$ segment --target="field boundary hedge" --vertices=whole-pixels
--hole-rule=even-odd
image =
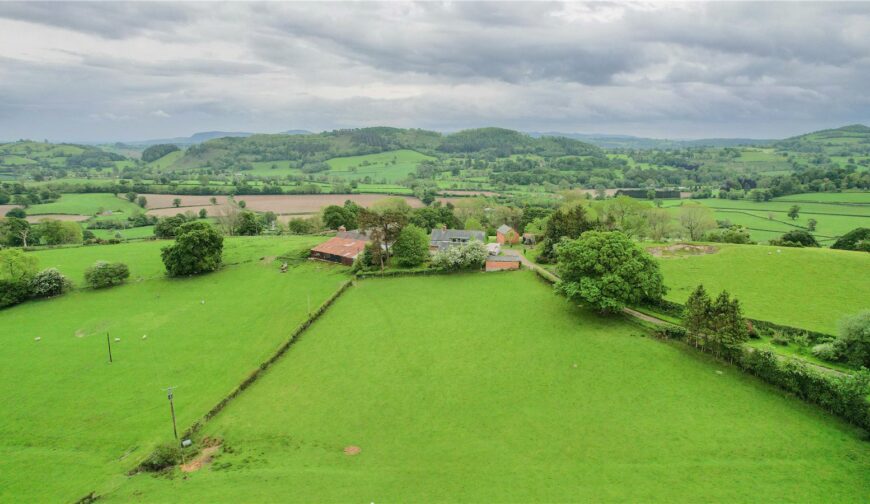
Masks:
[[[776,323],[764,320],[745,317],[743,318],[751,323],[757,329],[778,331],[787,335],[806,335],[813,340],[829,340],[835,336],[830,334]],[[646,305],[646,307],[663,314],[682,319],[685,309],[684,305],[676,302],[662,299],[659,303]]]
[[[425,276],[456,273],[452,271],[439,268],[428,268],[424,269],[399,270],[393,270],[381,272],[380,271],[368,272],[362,272],[355,274],[356,278],[361,280],[371,278],[385,278],[411,276]]]
[[[264,375],[266,371],[288,351],[293,344],[297,342],[302,334],[343,294],[355,283],[352,279],[344,282],[339,289],[332,294],[313,312],[291,332],[290,336],[274,353],[246,378],[198,420],[196,421],[182,433],[181,438],[189,438],[195,434],[212,418],[221,412],[230,402]],[[130,473],[142,472],[142,461]]]
[[[790,358],[781,359],[773,351],[743,346],[731,351],[730,360],[716,359],[720,362],[736,365],[740,369],[805,401],[814,404],[852,424],[870,432],[870,402],[866,400],[867,389],[870,384],[870,373],[866,370],[859,371],[854,374],[832,374],[814,370],[810,365],[798,359]],[[669,331],[663,328],[652,332],[660,338],[673,341],[681,341],[686,331]],[[713,355],[700,347],[698,351]]]
[[[861,386],[870,380],[870,374],[866,371],[859,371],[853,374],[832,375],[813,370],[808,364],[798,359],[790,359],[781,360],[772,351],[741,346],[732,357],[732,364],[736,364],[740,369],[807,402],[815,404],[870,433],[870,403],[866,399],[866,386]],[[660,338],[675,341],[682,341],[686,334],[685,327],[668,323],[653,328],[648,324],[638,320],[641,325],[647,328]],[[751,322],[757,327],[773,329],[792,334],[806,334],[813,338],[831,338],[825,334],[747,318]],[[681,316],[684,309],[683,305],[663,299],[659,305],[652,305],[653,309],[664,309],[666,314],[677,314]],[[551,284],[557,281],[556,276],[539,268],[533,268],[538,277]]]

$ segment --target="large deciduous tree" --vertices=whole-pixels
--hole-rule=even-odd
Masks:
[[[423,229],[412,224],[404,227],[393,245],[393,255],[399,266],[406,267],[413,267],[421,265],[429,259],[429,237]]]
[[[681,207],[679,213],[679,220],[680,224],[686,232],[691,240],[698,241],[702,239],[705,233],[717,227],[713,212],[710,208],[699,204],[686,204]]]
[[[547,221],[544,235],[543,250],[539,257],[539,262],[555,262],[556,258],[556,253],[555,248],[562,238],[575,239],[579,237],[585,232],[595,228],[596,223],[588,217],[587,209],[582,204],[578,203],[569,208],[558,210],[551,215]]]
[[[220,233],[209,224],[202,221],[187,222],[178,228],[175,244],[162,248],[161,256],[169,276],[176,276],[193,275],[217,270],[220,266],[222,260],[223,238]]]
[[[372,243],[373,260],[380,265],[382,272],[389,258],[392,244],[397,238],[408,221],[407,213],[401,208],[395,208],[387,206],[377,209],[361,209],[358,216],[359,228],[367,233]]]
[[[653,257],[622,233],[617,231],[608,232],[588,231],[576,240],[565,239],[556,246],[557,270],[561,278],[555,288],[571,300],[587,302],[602,312],[617,312],[627,305],[659,300],[666,291],[658,264]]]

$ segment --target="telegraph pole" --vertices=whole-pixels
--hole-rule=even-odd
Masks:
[[[176,387],[171,386],[165,390],[167,391],[167,396],[170,403],[170,408],[174,434],[176,440],[178,440],[178,437],[176,424],[176,420],[174,408],[174,397],[173,392]]]
[[[109,362],[112,363],[113,361],[111,348],[111,344],[110,339],[108,331],[106,334],[106,338],[108,350]]]

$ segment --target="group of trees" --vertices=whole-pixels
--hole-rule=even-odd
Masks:
[[[813,355],[824,360],[833,361],[843,361],[857,368],[864,367],[870,369],[870,310],[865,310],[853,316],[844,318],[840,324],[840,332],[838,337],[832,341],[818,344],[812,348]]]
[[[834,249],[870,252],[870,228],[857,228],[842,236],[830,247]]]
[[[12,247],[25,247],[39,245],[53,246],[57,245],[83,243],[83,231],[80,225],[74,222],[51,219],[42,219],[39,223],[33,224],[22,218],[14,217],[0,218],[0,245]]]
[[[28,299],[51,297],[62,294],[71,287],[70,281],[55,268],[50,268],[38,271],[38,258],[19,249],[5,249],[0,251],[0,308],[20,303]]]
[[[717,356],[732,359],[736,356],[741,346],[749,337],[748,327],[742,316],[742,311],[738,299],[730,297],[727,291],[722,291],[714,302],[709,296],[703,286],[699,285],[692,293],[686,303],[686,309],[685,322],[688,342]]]

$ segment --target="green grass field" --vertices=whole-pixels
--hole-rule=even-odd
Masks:
[[[116,234],[120,234],[122,239],[134,239],[145,238],[153,236],[154,226],[142,226],[138,227],[117,230],[105,229],[91,229],[95,236],[102,239],[108,239],[115,238]]]
[[[159,169],[165,169],[170,167],[177,161],[184,156],[184,150],[178,150],[169,153],[160,158],[149,163],[148,166]]]
[[[331,176],[338,176],[348,179],[361,179],[368,176],[375,180],[385,179],[390,184],[406,178],[409,173],[415,172],[417,165],[422,161],[435,158],[410,150],[396,150],[370,155],[335,158],[326,161],[332,169],[326,173]]]
[[[72,193],[64,194],[55,202],[30,206],[26,210],[28,215],[51,214],[69,214],[92,215],[100,211],[111,211],[128,215],[135,211],[140,210],[138,206],[126,200],[109,193]]]
[[[810,193],[783,197],[766,202],[757,202],[746,200],[706,199],[696,201],[713,209],[717,220],[726,220],[749,228],[752,239],[760,243],[779,237],[788,230],[807,228],[809,219],[814,219],[818,222],[814,233],[821,242],[829,246],[837,237],[859,227],[870,227],[870,193]],[[686,201],[676,200],[665,200],[664,205],[677,215],[679,205]],[[793,221],[786,215],[793,204],[800,207],[799,217]]]
[[[313,237],[233,239],[228,246],[230,259],[251,261],[192,279],[132,278],[126,285],[106,290],[77,290],[55,299],[27,303],[0,311],[0,334],[4,335],[0,358],[0,402],[6,406],[0,409],[0,502],[72,502],[94,490],[102,494],[127,478],[123,475],[159,443],[172,440],[172,430],[165,387],[177,386],[175,405],[180,430],[185,428],[206,412],[276,350],[307,315],[309,303],[316,307],[347,279],[344,268],[304,262],[283,275],[274,260],[259,261],[260,256],[306,248],[323,238]],[[150,270],[159,251],[155,242],[67,249],[37,253],[45,265],[47,256],[53,256],[78,281],[80,267],[97,258],[128,261],[135,276]],[[114,364],[108,364],[105,333],[122,340],[113,344]]]
[[[786,325],[835,334],[841,318],[868,308],[870,285],[867,280],[870,269],[870,254],[827,249],[795,248],[743,245],[717,245],[719,251],[715,254],[663,259],[659,259],[666,284],[671,289],[666,298],[682,303],[699,284],[703,284],[708,291],[716,295],[725,288],[740,299],[746,316]]]
[[[837,193],[824,192],[820,193],[807,193],[784,196],[775,199],[775,201],[796,202],[827,203],[857,204],[870,205],[870,192],[843,192]]]
[[[105,499],[110,502],[166,502],[180,499],[203,502],[863,502],[870,484],[870,448],[852,429],[818,409],[781,394],[753,378],[683,348],[641,336],[637,327],[619,318],[604,318],[572,307],[530,272],[361,281],[344,295],[261,380],[236,399],[203,430],[202,435],[221,437],[226,444],[214,463],[184,477],[135,476]],[[351,457],[342,450],[357,445],[362,452]]]
[[[56,267],[74,282],[83,282],[85,268],[100,260],[125,262],[130,268],[131,279],[149,279],[163,277],[165,269],[160,256],[160,249],[173,243],[170,239],[120,244],[48,249],[32,252],[38,258],[40,268]],[[224,237],[223,263],[228,264],[236,264],[261,258],[278,256],[294,248],[309,247],[324,240],[324,237],[306,236],[261,236],[257,237]]]

